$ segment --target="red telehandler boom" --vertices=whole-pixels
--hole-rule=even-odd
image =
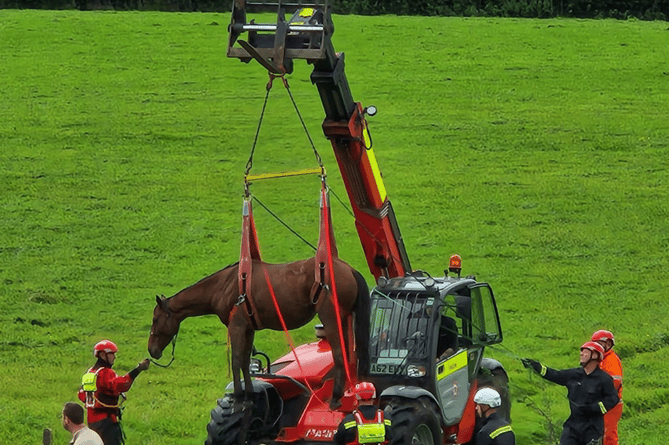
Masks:
[[[334,29],[327,0],[320,0],[310,4],[297,0],[293,2],[250,2],[234,0],[227,55],[248,62],[255,59],[273,75],[291,74],[294,59],[304,59],[313,66],[312,83],[316,85],[325,111],[324,134],[331,142],[353,210],[356,226],[370,270],[378,282],[370,294],[371,306],[369,350],[370,367],[362,372],[377,388],[378,404],[392,420],[395,438],[391,445],[428,445],[464,443],[472,439],[475,423],[473,396],[481,385],[494,386],[503,396],[502,415],[508,418],[510,413],[507,375],[499,361],[482,357],[485,347],[502,342],[502,332],[492,288],[472,276],[460,277],[460,258],[454,254],[443,277],[434,277],[423,271],[412,271],[392,206],[388,198],[374,154],[366,116],[375,114],[376,109],[354,102],[345,73],[344,54],[335,52],[331,40]],[[316,329],[319,341],[301,346],[273,362],[265,354],[266,365],[255,359],[252,410],[234,411],[230,385],[212,413],[206,445],[261,444],[294,443],[308,445],[331,443],[340,421],[356,407],[354,397],[347,391],[338,410],[330,410],[326,400],[332,390],[332,354],[328,341]],[[262,24],[247,20],[247,11],[277,13],[276,23]]]

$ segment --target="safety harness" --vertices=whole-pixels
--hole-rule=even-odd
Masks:
[[[317,305],[321,299],[323,291],[331,292],[335,309],[340,314],[340,310],[334,280],[333,260],[338,254],[333,231],[325,169],[322,161],[298,109],[285,76],[269,72],[270,79],[266,87],[266,93],[251,152],[246,165],[244,180],[245,187],[240,259],[238,269],[239,297],[229,316],[229,322],[242,306],[256,331],[263,328],[257,313],[252,293],[253,261],[262,262],[252,211],[250,185],[255,180],[320,173],[321,179],[321,209],[319,242],[315,258],[315,283],[311,295],[313,304]],[[273,80],[280,77],[292,102],[320,168],[275,174],[250,175],[255,151]],[[342,346],[347,381],[351,382],[347,351],[343,348],[344,342],[344,333],[341,321],[338,316],[339,341]],[[278,306],[267,271],[263,266],[264,275],[279,318],[286,334],[290,338]],[[288,339],[293,350],[292,340]],[[301,367],[296,355],[297,364]]]
[[[107,404],[100,401],[96,394],[98,390],[97,385],[97,381],[98,373],[105,368],[101,367],[94,371],[92,367],[82,376],[82,389],[85,393],[85,401],[84,403],[86,408],[95,409],[103,408],[117,410],[121,410],[121,404],[125,399],[125,394],[121,392],[121,397],[117,399],[115,404]]]
[[[246,316],[248,316],[255,330],[262,329],[251,293],[252,275],[253,270],[252,265],[253,260],[261,261],[260,251],[258,246],[258,242],[252,210],[250,195],[244,198],[240,259],[238,269],[239,297],[236,305],[231,313],[230,319],[239,307],[244,306]]]

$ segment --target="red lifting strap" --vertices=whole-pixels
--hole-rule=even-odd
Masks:
[[[338,257],[338,253],[335,241],[330,209],[329,197],[325,183],[323,183],[321,191],[320,204],[320,224],[319,241],[315,257],[316,261],[315,280],[323,286],[330,286],[329,258],[334,258]]]
[[[238,277],[240,297],[239,303],[244,303],[247,315],[253,324],[255,329],[258,330],[262,328],[259,321],[253,299],[251,294],[252,272],[252,260],[261,260],[261,258],[253,216],[251,203],[250,199],[245,199],[243,206],[243,216],[240,259],[238,269]]]
[[[319,241],[315,259],[315,284],[316,288],[313,297],[313,301],[316,305],[320,295],[323,291],[332,293],[331,294],[336,313],[341,314],[336,287],[336,283],[334,277],[333,258],[338,258],[338,253],[335,241],[331,215],[328,191],[325,181],[322,182],[320,205],[321,210],[320,219],[320,226]],[[341,317],[337,317],[338,331],[345,371],[348,382],[351,382],[350,366],[348,362],[348,352],[344,346],[344,330],[342,324]]]

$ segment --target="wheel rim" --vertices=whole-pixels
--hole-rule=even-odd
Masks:
[[[434,441],[433,437],[432,432],[428,426],[424,424],[419,425],[414,434],[412,440],[412,445],[434,445]]]

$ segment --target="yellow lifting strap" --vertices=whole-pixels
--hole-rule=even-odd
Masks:
[[[250,174],[246,176],[246,181],[262,180],[269,179],[288,177],[305,175],[314,174],[322,174],[323,169],[318,167],[316,168],[303,169],[301,170],[284,172],[274,173],[267,173],[250,175]]]

